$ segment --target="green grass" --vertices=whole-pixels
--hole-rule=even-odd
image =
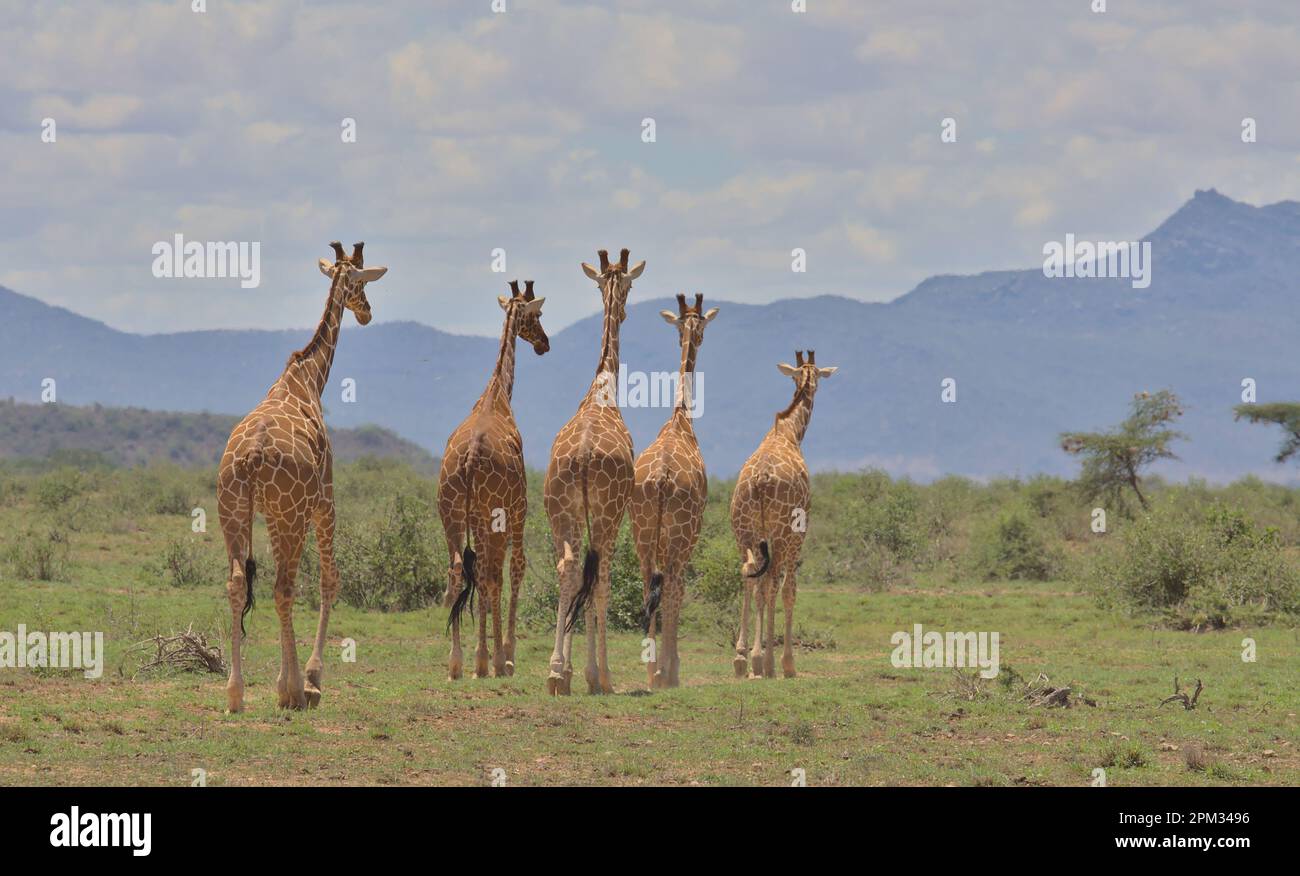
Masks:
[[[797,679],[737,680],[715,606],[699,598],[688,604],[680,689],[647,693],[638,632],[613,632],[608,647],[616,695],[593,698],[584,692],[585,637],[575,636],[574,696],[552,700],[544,688],[553,631],[538,623],[523,629],[513,678],[446,680],[445,609],[385,613],[338,605],[332,618],[321,708],[296,714],[277,710],[278,623],[267,591],[248,620],[245,713],[225,715],[225,676],[183,673],[135,678],[130,646],[151,636],[192,626],[230,645],[216,520],[197,541],[217,562],[210,585],[177,586],[157,569],[170,541],[190,537],[188,513],[152,514],[130,510],[83,513],[71,538],[66,581],[20,580],[0,569],[0,630],[102,630],[107,648],[103,678],[88,681],[77,671],[0,669],[0,784],[190,784],[192,769],[204,769],[209,784],[488,784],[499,767],[510,784],[783,785],[801,768],[809,785],[1089,785],[1100,766],[1110,786],[1300,784],[1300,632],[1285,625],[1194,633],[1164,629],[1098,608],[1092,599],[1063,582],[986,582],[925,573],[881,593],[823,581],[815,566],[801,574],[795,631],[815,647],[797,650]],[[998,680],[983,683],[972,700],[958,696],[951,669],[900,669],[890,665],[891,635],[919,623],[934,630],[998,631],[1002,670],[1076,685],[1098,704],[1067,709],[1032,708]],[[0,506],[0,547],[29,526],[32,502],[21,497]],[[1206,686],[1195,711],[1159,702],[1171,693],[1175,674],[1189,687],[1199,677]],[[307,658],[316,614],[302,599],[294,612],[300,662]],[[1257,642],[1257,663],[1241,662],[1242,640],[1247,635]],[[552,558],[530,543],[530,565],[545,572]],[[341,662],[342,639],[356,640],[356,663]]]

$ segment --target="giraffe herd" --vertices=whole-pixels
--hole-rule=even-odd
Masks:
[[[613,693],[606,642],[613,550],[625,513],[629,513],[643,585],[642,625],[650,643],[647,684],[654,689],[679,685],[678,624],[685,591],[685,572],[698,538],[707,496],[707,476],[692,422],[691,392],[697,354],[717,307],[704,311],[702,294],[660,314],[678,333],[680,361],[672,413],[654,441],[637,458],[613,390],[619,373],[619,335],[632,283],[645,269],[624,248],[614,262],[600,249],[598,267],[582,262],[582,270],[601,290],[603,323],[597,371],[574,415],[555,437],[544,482],[543,503],[550,523],[559,584],[554,644],[545,688],[552,695],[570,694],[573,629],[582,617],[587,640],[585,678],[591,694]],[[385,275],[387,267],[365,267],[362,242],[349,255],[333,241],[334,262],[321,258],[319,268],[330,281],[324,315],[308,345],[293,354],[263,401],[235,426],[219,464],[217,483],[220,522],[229,560],[227,591],[232,620],[228,711],[239,712],[244,706],[241,655],[244,617],[253,605],[252,523],[257,513],[264,515],[275,565],[274,598],[280,624],[281,666],[276,688],[280,708],[314,708],[321,699],[324,643],[339,579],[333,548],[335,521],[331,449],[321,406],[345,308],[364,326],[372,317],[364,287]],[[464,675],[460,626],[466,609],[478,619],[475,677],[514,675],[518,597],[526,566],[523,541],[527,502],[522,440],[511,409],[517,337],[542,355],[550,350],[533,281],[510,282],[511,295],[498,297],[504,318],[498,357],[483,393],[447,441],[438,482],[438,507],[450,559],[446,597],[450,638],[449,679]],[[795,382],[794,396],[741,471],[731,502],[731,524],[742,561],[743,601],[734,664],[736,676],[773,677],[777,587],[784,604],[783,674],[795,676],[792,635],[796,572],[809,509],[809,477],[801,450],[818,383],[837,369],[817,366],[812,350],[796,353],[796,364],[777,367]],[[310,526],[320,555],[320,615],[311,658],[300,672],[292,618],[294,582]],[[507,551],[511,591],[504,638],[501,613]],[[752,651],[748,648],[752,602],[756,618]],[[492,617],[492,651],[488,650],[487,616]],[[656,619],[663,645],[656,649]]]

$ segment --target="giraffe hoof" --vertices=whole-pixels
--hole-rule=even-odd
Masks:
[[[747,675],[748,662],[743,655],[738,655],[733,661],[733,665],[736,678],[744,679]]]
[[[549,675],[547,681],[547,693],[553,696],[564,695],[570,695],[569,683],[569,679],[563,674],[552,671]]]
[[[505,663],[504,668],[504,672],[505,676],[513,676],[515,670],[515,666],[514,661],[510,660]]]
[[[304,697],[307,709],[315,709],[319,704],[321,697],[321,690],[309,686],[304,688]]]

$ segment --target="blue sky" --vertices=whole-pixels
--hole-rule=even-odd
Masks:
[[[0,284],[133,331],[307,326],[318,317],[326,283],[314,266],[330,239],[367,240],[367,258],[391,271],[371,297],[377,320],[413,319],[453,331],[495,334],[506,279],[534,278],[554,329],[599,309],[599,295],[577,266],[604,246],[648,261],[633,300],[699,290],[711,299],[754,302],[826,293],[883,301],[904,293],[928,275],[1039,265],[1043,242],[1065,235],[1127,241],[1150,230],[1201,187],[1257,204],[1300,197],[1300,41],[1293,2],[1110,1],[1099,15],[1088,0],[881,2],[808,0],[806,14],[792,13],[788,0],[575,2],[507,0],[505,14],[493,14],[491,0],[368,4],[303,0],[209,3],[201,14],[187,2],[33,3],[0,1]],[[246,291],[236,281],[154,279],[151,246],[178,233],[192,240],[261,241],[262,284]],[[790,250],[807,250],[808,272],[790,272]],[[1241,120],[1256,118],[1258,142],[1241,142]],[[957,143],[939,141],[944,117],[956,119]],[[357,121],[357,143],[339,139],[344,117]],[[506,250],[507,273],[491,273],[491,251]],[[57,142],[40,141],[44,118],[56,120]],[[645,116],[656,119],[656,143],[640,139]]]

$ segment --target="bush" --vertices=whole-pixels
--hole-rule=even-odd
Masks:
[[[196,538],[171,538],[165,546],[162,559],[154,568],[155,573],[166,582],[176,587],[192,587],[213,584],[217,580],[214,571],[223,568],[214,562],[209,552],[205,550],[202,541]]]
[[[883,472],[873,470],[863,473],[850,490],[835,490],[832,496],[819,502],[817,508],[828,502],[833,505],[827,514],[818,516],[820,534],[830,542],[825,547],[829,555],[828,571],[831,579],[843,577],[871,589],[882,589],[907,580],[927,540],[926,526],[922,523],[917,487],[908,480],[893,481]],[[828,517],[829,525],[821,529],[822,516]]]
[[[38,508],[48,512],[58,511],[76,499],[83,496],[93,488],[89,478],[77,469],[69,467],[61,467],[41,477],[36,486],[36,497]]]
[[[1170,625],[1184,629],[1216,628],[1262,622],[1300,612],[1300,572],[1286,559],[1276,529],[1260,527],[1238,507],[1214,504],[1198,518],[1187,519],[1167,504],[1140,518],[1124,531],[1119,546],[1103,555],[1089,568],[1087,584],[1101,604],[1131,609],[1159,611]]]
[[[973,571],[985,580],[1048,580],[1061,564],[1061,558],[1058,552],[1049,546],[1036,521],[1025,509],[1017,507],[997,513],[990,524],[976,529],[971,545],[970,562]]]
[[[16,541],[5,550],[5,558],[14,576],[20,579],[44,581],[67,581],[70,550],[70,544],[66,533],[56,528],[43,530],[28,530],[18,535]]]
[[[381,520],[358,523],[341,522],[335,538],[335,553],[341,579],[339,598],[348,604],[359,608],[402,611],[426,607],[437,602],[444,592],[446,559],[435,546],[443,543],[435,509],[423,498],[407,493],[398,493]]]

